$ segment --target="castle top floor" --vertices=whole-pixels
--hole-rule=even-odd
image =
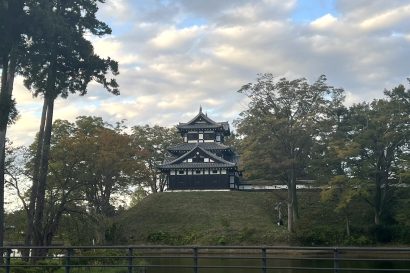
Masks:
[[[218,142],[223,143],[225,137],[230,135],[230,131],[228,122],[215,122],[202,112],[202,107],[200,107],[199,112],[193,119],[186,123],[180,123],[176,126],[178,130],[181,134],[185,143],[193,143],[214,142]]]

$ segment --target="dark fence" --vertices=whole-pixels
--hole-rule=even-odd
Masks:
[[[67,273],[88,272],[133,273],[157,273],[161,272],[190,273],[209,272],[220,273],[233,272],[237,273],[248,272],[252,273],[287,272],[410,272],[410,248],[362,248],[340,247],[287,247],[249,246],[186,246],[182,247],[162,246],[111,246],[47,247],[47,257],[35,257],[32,253],[37,253],[39,248],[15,246],[3,247],[3,263],[0,267],[0,272],[5,273],[18,272],[63,272]],[[21,256],[28,251],[32,254],[30,258]]]

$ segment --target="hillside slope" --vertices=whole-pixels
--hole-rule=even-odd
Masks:
[[[410,244],[409,219],[409,189],[405,188],[397,191],[395,202],[391,204],[391,216],[386,221],[387,225],[377,226],[373,225],[373,213],[369,205],[362,200],[356,200],[350,205],[349,216],[351,236],[346,235],[345,215],[335,212],[336,203],[323,203],[320,199],[320,190],[299,190],[298,194],[300,218],[297,220],[296,233],[290,236],[286,228],[286,191],[258,192],[231,191],[225,192],[169,192],[153,194],[147,197],[136,206],[122,213],[116,221],[117,243],[132,244],[193,245],[281,245],[285,244],[306,245],[370,245],[391,244],[406,245]],[[283,204],[282,209],[284,220],[284,226],[277,226],[277,212],[274,207],[280,200]]]
[[[230,191],[228,192],[169,192],[150,195],[135,207],[130,209],[120,217],[117,223],[123,241],[128,243],[181,244],[204,244],[208,245],[221,244],[285,244],[289,242],[286,226],[277,226],[277,212],[274,208],[276,203],[284,199],[286,195],[285,191],[265,192],[250,192]],[[323,207],[318,200],[319,192],[306,192],[300,194],[301,215],[309,213],[310,223],[321,220],[325,216],[329,222],[333,222],[338,225],[338,221],[331,210]],[[283,213],[286,216],[286,205],[281,208]],[[320,210],[320,215],[314,214]]]

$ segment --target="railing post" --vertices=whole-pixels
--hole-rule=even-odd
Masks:
[[[339,255],[339,250],[336,248],[334,248],[333,259],[334,263],[333,267],[334,265],[334,269],[333,271],[334,273],[338,273],[339,271],[339,259],[338,261]]]
[[[70,273],[71,265],[71,258],[73,254],[73,249],[69,248],[68,248],[66,253],[65,266],[65,273]]]
[[[12,249],[8,248],[7,247],[6,254],[6,273],[10,273],[11,256]]]
[[[193,256],[194,262],[194,273],[198,273],[198,249],[199,248],[195,247],[193,249],[194,258]]]
[[[262,273],[266,273],[267,271],[267,263],[266,252],[266,248],[262,248],[261,251],[262,249]]]
[[[133,271],[133,248],[130,247],[128,250],[128,273],[132,273]]]

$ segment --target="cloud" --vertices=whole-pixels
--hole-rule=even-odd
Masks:
[[[400,24],[407,21],[410,16],[410,4],[405,6],[400,6],[375,15],[362,21],[360,24],[361,27],[366,30],[374,30],[390,28],[396,28],[398,24]]]
[[[179,29],[172,27],[169,29],[165,30],[160,33],[150,41],[150,44],[154,46],[159,49],[175,49],[180,50],[183,48],[188,52],[193,43],[196,38],[203,33],[206,28],[204,27],[193,26],[188,28]]]
[[[310,25],[316,28],[320,29],[324,29],[332,26],[337,22],[337,18],[332,15],[328,13],[328,14],[316,19],[310,23]]]
[[[215,0],[205,1],[177,0],[173,1],[111,0],[101,6],[100,19],[113,27],[113,36],[92,39],[96,52],[103,57],[111,57],[120,62],[120,74],[117,78],[120,85],[121,96],[110,95],[98,84],[91,84],[87,95],[83,97],[74,95],[65,100],[57,100],[56,117],[73,120],[76,115],[91,115],[100,116],[110,123],[126,118],[128,125],[145,124],[157,124],[169,126],[191,119],[197,112],[200,104],[214,120],[234,120],[247,105],[247,98],[236,92],[242,85],[255,80],[258,73],[270,72],[279,77],[285,76],[290,78],[305,77],[312,82],[322,74],[327,74],[328,84],[346,89],[346,105],[383,96],[383,90],[405,82],[410,70],[410,33],[408,4],[398,0],[360,0],[354,1],[338,0],[332,9],[308,13],[316,15],[308,22],[300,22],[292,20],[292,13],[298,5],[298,1],[267,0],[252,1],[248,0],[226,1]],[[39,123],[40,99],[34,100],[18,79],[15,92],[21,111],[21,121],[10,128],[10,137],[31,142]]]

